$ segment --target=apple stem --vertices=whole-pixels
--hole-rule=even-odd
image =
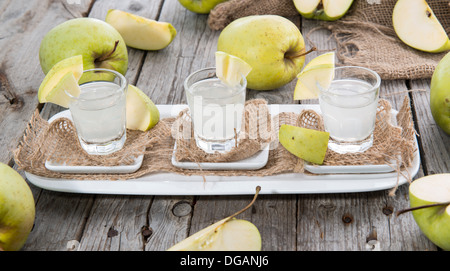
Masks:
[[[312,52],[317,50],[317,48],[316,47],[312,47],[311,49],[305,52],[297,54],[292,55],[288,53],[284,56],[287,58],[292,60],[292,59],[304,56]]]
[[[114,42],[116,43],[115,44],[113,50],[107,54],[101,57],[96,59],[95,62],[102,62],[108,59],[116,50],[119,43],[119,40],[118,40]]]
[[[448,202],[440,203],[427,205],[419,206],[411,208],[406,208],[408,209],[400,210],[401,211],[397,212],[397,216],[401,215],[402,214],[407,212],[416,210],[425,208],[434,207],[442,206],[446,206],[450,205],[450,201]]]
[[[253,199],[246,207],[232,215],[231,217],[230,215],[230,219],[242,213],[252,206],[256,200],[261,189],[261,187],[259,186],[256,187],[256,192]]]

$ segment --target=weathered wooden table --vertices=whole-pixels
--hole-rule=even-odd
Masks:
[[[47,31],[62,22],[72,18],[85,16],[104,19],[108,8],[117,8],[150,18],[172,23],[179,33],[169,48],[156,52],[151,52],[129,49],[129,69],[126,76],[130,83],[136,85],[147,93],[156,104],[181,104],[186,103],[182,82],[189,73],[200,68],[213,65],[217,39],[220,32],[209,29],[206,22],[208,16],[195,14],[184,9],[177,0],[89,1],[48,1],[2,0],[0,4],[0,132],[0,161],[14,166],[13,151],[17,145],[33,112],[38,108],[46,119],[55,114],[60,108],[49,104],[43,105],[38,103],[37,90],[44,76],[39,65],[38,52],[41,40]],[[102,251],[149,250],[164,250],[197,231],[245,206],[252,199],[250,195],[228,196],[153,196],[78,194],[56,192],[45,190],[30,184],[36,203],[36,218],[34,227],[22,250],[98,250]],[[261,230],[263,250],[279,251],[334,250],[439,250],[421,232],[410,213],[396,217],[395,212],[408,207],[408,183],[401,186],[394,197],[389,196],[387,190],[361,193],[260,195],[252,209],[239,216],[252,222]],[[416,177],[436,173],[450,172],[450,138],[439,129],[433,120],[429,108],[430,80],[405,81],[400,80],[382,82],[381,96],[387,99],[398,109],[404,96],[389,94],[405,91],[410,95],[421,155],[421,167]],[[280,89],[266,92],[248,91],[248,98],[263,98],[273,104],[294,104],[292,97],[295,81]],[[336,46],[325,29],[313,33],[310,38],[321,49],[332,49]],[[299,16],[292,19],[305,34],[317,25],[317,21],[305,20]],[[424,89],[424,91],[407,92],[411,89]],[[308,56],[307,61],[318,54],[313,53]]]

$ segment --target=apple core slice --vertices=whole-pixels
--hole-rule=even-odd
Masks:
[[[160,114],[158,109],[151,99],[142,91],[138,88],[132,85],[129,85],[128,88],[126,100],[126,126],[128,129],[135,130],[147,131],[154,127],[158,123],[160,118]]]
[[[47,74],[41,84],[38,93],[38,99],[40,103],[44,103],[49,102],[47,98],[51,91],[53,94],[49,97],[54,97],[57,85],[60,84],[63,77],[67,76],[68,73],[72,73],[74,78],[76,82],[80,79],[83,73],[83,59],[81,55],[67,58],[55,64],[52,68]],[[52,102],[58,102],[55,97]],[[65,78],[65,82],[70,79]]]
[[[326,152],[328,148],[329,134],[330,133],[321,131],[288,125],[283,124],[285,125],[281,125],[279,132],[279,140],[282,146],[291,153],[300,158],[306,161],[317,164],[323,164]]]
[[[406,44],[415,49],[428,52],[442,52],[450,49],[450,41],[446,32],[425,0],[398,0],[394,8],[392,17],[394,30],[399,38]]]
[[[242,79],[242,76],[246,77],[252,69],[250,65],[243,60],[237,57],[221,51],[217,51],[215,55],[216,59],[216,74],[219,79],[226,84],[231,86],[235,86],[239,84]]]
[[[168,46],[174,39],[177,33],[176,29],[174,28],[172,24],[165,22],[161,22],[143,17],[116,9],[112,9],[108,11],[105,21],[114,27],[122,36],[127,46],[143,50],[160,50]]]

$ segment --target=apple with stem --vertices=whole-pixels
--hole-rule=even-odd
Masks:
[[[39,56],[41,66],[44,74],[47,74],[54,65],[62,60],[73,56],[82,55],[83,59],[83,68],[86,70],[96,68],[102,68],[114,70],[124,75],[126,74],[128,67],[128,56],[127,47],[121,35],[114,27],[103,21],[92,18],[75,18],[67,21],[51,29],[44,37],[40,45]],[[88,75],[83,75],[80,81],[80,84],[89,80]]]
[[[245,220],[234,218],[238,215],[250,208],[256,200],[256,199],[262,187],[258,186],[254,197],[250,204],[238,212],[209,226],[187,238],[168,249],[168,251],[225,251],[229,250],[234,251],[257,251],[261,250],[261,236],[256,226],[250,222]]]
[[[305,61],[305,43],[302,34],[296,25],[286,18],[276,15],[252,15],[235,20],[225,27],[220,34],[218,39],[217,50],[237,57],[249,64],[253,68],[247,77],[247,87],[256,90],[272,90],[283,86],[292,81],[301,70]]]
[[[450,252],[450,173],[443,173],[441,174],[434,174],[422,177],[412,182],[409,188],[410,208],[400,211],[396,214],[399,215],[411,211],[416,222],[421,230],[429,240],[442,249]]]

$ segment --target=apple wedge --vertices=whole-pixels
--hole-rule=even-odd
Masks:
[[[246,77],[252,69],[250,65],[243,60],[235,56],[226,53],[218,50],[215,54],[216,60],[216,74],[219,79],[226,84],[231,86],[235,86],[239,84],[242,80],[242,76]]]
[[[316,164],[323,164],[326,152],[328,148],[329,134],[330,133],[321,131],[283,124],[280,128],[279,133],[279,141],[283,147],[291,153],[300,158],[306,161]]]
[[[298,12],[304,17],[310,19],[315,19],[329,21],[334,21],[339,19],[344,16],[353,3],[353,0],[293,0],[295,6]]]
[[[422,177],[412,182],[409,188],[410,208],[399,212],[398,215],[411,210],[415,220],[419,227],[426,237],[436,245],[444,250],[450,251],[450,173],[443,173],[441,174],[434,174]]]
[[[422,51],[436,53],[450,50],[450,41],[446,32],[425,0],[398,0],[393,10],[392,20],[394,29],[399,39],[409,46]]]
[[[297,76],[298,80],[296,86],[294,90],[294,100],[317,99],[319,96],[320,91],[319,86],[324,89],[328,89],[331,83],[334,78],[334,70],[335,66],[332,64],[321,64],[319,65],[313,66],[303,71]]]
[[[261,236],[256,226],[250,222],[245,220],[234,218],[239,214],[250,208],[255,201],[261,188],[259,185],[256,189],[256,193],[251,203],[241,210],[233,215],[219,221],[205,228],[185,239],[168,249],[168,251],[257,251],[261,250]]]
[[[42,82],[38,91],[38,99],[40,103],[44,103],[49,102],[57,104],[67,108],[70,98],[65,91],[69,92],[71,96],[77,97],[80,92],[78,85],[79,80],[83,74],[83,60],[81,55],[64,59],[56,64],[55,64],[47,74]]]
[[[122,36],[127,46],[143,50],[160,50],[168,46],[174,39],[177,33],[176,29],[169,23],[165,22],[160,22],[116,9],[112,9],[108,11],[105,21],[114,27]]]
[[[146,94],[138,88],[129,84],[126,99],[126,126],[128,129],[135,130],[147,131],[154,127],[158,123],[160,118],[160,114],[158,109],[156,106]]]

